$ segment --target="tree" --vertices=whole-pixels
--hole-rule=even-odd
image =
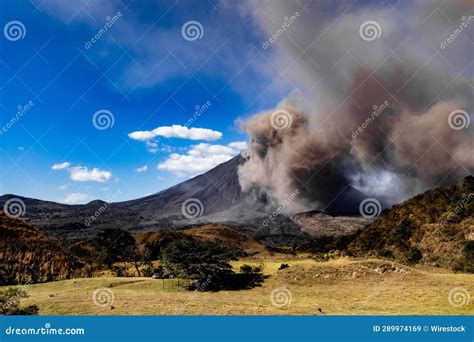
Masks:
[[[227,274],[233,273],[232,268],[228,261],[235,260],[233,251],[219,246],[213,243],[194,240],[179,240],[171,243],[164,248],[161,252],[161,263],[166,273],[173,275],[179,278],[183,278],[195,280],[199,283],[212,283],[212,289],[220,288],[221,278]]]
[[[143,265],[149,263],[149,261],[145,254],[146,253],[141,252],[135,245],[133,245],[126,248],[123,256],[125,261],[132,264],[135,268],[138,277],[142,276],[140,268]]]
[[[109,265],[109,267],[115,262],[120,261],[124,261],[125,257],[128,252],[130,248],[135,246],[135,240],[133,236],[125,230],[121,229],[107,229],[98,233],[95,238],[93,238],[92,242],[95,246],[99,254],[105,263]]]
[[[9,288],[0,292],[0,315],[38,315],[39,309],[36,305],[32,305],[25,307],[20,307],[20,300],[23,298],[27,298],[28,296],[27,292],[22,288]]]

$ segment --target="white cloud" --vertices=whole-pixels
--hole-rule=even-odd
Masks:
[[[147,140],[145,143],[147,148],[147,152],[148,151],[152,153],[155,153],[159,151],[158,144],[157,142],[151,140]]]
[[[94,169],[89,170],[89,168],[84,166],[73,166],[68,162],[62,162],[64,163],[54,164],[52,167],[53,170],[58,170],[67,169],[70,175],[70,179],[76,181],[80,181],[82,182],[87,181],[106,182],[112,178],[112,172],[108,171],[97,168],[92,168]],[[59,190],[64,190],[63,188]]]
[[[70,204],[85,203],[90,200],[90,196],[86,194],[80,193],[69,193],[64,200],[64,202]]]
[[[242,144],[235,144],[241,142],[237,142],[226,145],[215,145],[206,143],[202,143],[195,145],[185,154],[178,154],[176,153],[170,154],[166,160],[156,166],[160,170],[165,170],[173,173],[179,176],[201,173],[205,172],[220,164],[229,160],[235,156],[240,152],[238,148],[232,148],[230,145],[242,147]]]
[[[136,131],[128,134],[129,138],[140,141],[144,141],[153,139],[156,135],[151,131]]]
[[[77,167],[72,167],[67,170],[70,172],[70,178],[75,181],[91,181],[104,182],[110,180],[112,177],[112,173],[108,171],[103,170],[96,168],[90,170],[86,167],[82,166],[75,166]]]
[[[147,171],[148,167],[147,165],[140,167],[139,167],[133,170],[139,173],[141,173]]]
[[[58,190],[59,190],[63,191],[67,189],[68,186],[66,185],[60,185],[62,186],[58,186]]]
[[[171,126],[164,126],[158,127],[151,131],[137,131],[129,133],[128,136],[132,139],[140,141],[146,141],[151,140],[159,136],[169,138],[178,138],[194,140],[214,141],[222,137],[222,133],[214,130],[203,128],[189,128],[184,126],[178,125],[173,125]]]
[[[54,164],[52,167],[53,170],[57,170],[64,169],[70,167],[70,163],[68,162],[64,162],[62,163]]]

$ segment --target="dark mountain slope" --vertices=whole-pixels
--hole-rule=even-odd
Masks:
[[[208,223],[225,224],[268,244],[304,243],[310,239],[308,234],[301,231],[300,226],[284,215],[278,215],[275,219],[265,220],[277,209],[264,195],[253,192],[242,192],[237,174],[239,165],[246,160],[240,154],[232,159],[215,167],[209,171],[163,191],[143,198],[117,203],[108,203],[97,200],[84,205],[68,205],[11,195],[0,196],[1,208],[7,200],[14,197],[22,199],[27,207],[24,217],[31,225],[42,229],[53,236],[72,238],[82,238],[104,228],[121,228],[136,232],[155,231],[188,227]],[[335,210],[353,213],[357,208],[349,208],[347,200],[355,197],[364,198],[363,194],[354,189],[350,188],[340,194],[329,206]],[[193,207],[197,211],[197,215],[191,216],[183,214],[183,205],[188,199],[198,204]]]

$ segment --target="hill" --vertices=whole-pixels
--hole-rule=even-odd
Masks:
[[[4,213],[0,212],[0,284],[32,283],[66,279],[84,273],[81,269],[83,265],[78,258],[70,253],[69,249],[56,241],[51,239],[45,234],[20,220],[7,217]]]
[[[439,187],[425,192],[391,208],[384,212],[382,216],[359,232],[354,240],[349,246],[348,251],[354,255],[364,255],[371,254],[395,259],[404,262],[419,262],[458,269],[463,269],[466,262],[474,265],[474,259],[465,260],[474,254],[472,245],[474,240],[474,176],[465,177],[462,186]]]
[[[207,224],[184,230],[174,231],[167,231],[140,233],[134,236],[138,247],[144,249],[148,249],[152,251],[152,256],[158,256],[160,248],[173,241],[178,240],[182,240],[193,239],[201,241],[207,241],[215,243],[216,245],[230,249],[241,255],[253,255],[267,251],[265,246],[246,235],[224,225]]]

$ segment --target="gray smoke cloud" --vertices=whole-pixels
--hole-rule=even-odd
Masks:
[[[239,178],[243,190],[259,188],[278,202],[283,202],[297,187],[302,194],[290,207],[290,211],[328,207],[341,193],[354,188],[378,199],[387,206],[439,184],[456,182],[474,170],[474,137],[472,125],[458,130],[460,124],[465,126],[473,107],[472,89],[469,84],[466,69],[472,61],[472,45],[467,39],[469,31],[462,33],[445,49],[440,48],[441,42],[472,16],[472,8],[459,1],[412,1],[408,7],[358,7],[348,1],[315,1],[307,3],[303,10],[297,2],[283,2],[259,3],[262,27],[270,36],[279,29],[284,18],[298,11],[298,16],[276,40],[272,49],[277,52],[274,60],[300,88],[273,109],[256,114],[243,122],[241,127],[252,138],[247,162],[239,168]],[[359,28],[368,21],[377,22],[375,40],[363,40]],[[281,58],[283,53],[289,56],[290,68],[287,59]]]

